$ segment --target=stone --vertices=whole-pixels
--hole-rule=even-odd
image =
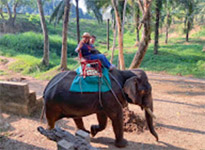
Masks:
[[[0,111],[0,132],[5,130],[9,129],[10,126],[3,117],[2,113],[1,112],[1,108]]]
[[[90,135],[86,132],[82,130],[78,130],[75,135],[84,139],[85,140],[89,143],[90,143]]]
[[[57,146],[58,150],[74,150],[74,144],[63,139],[57,142]]]
[[[16,82],[0,81],[0,107],[2,110],[3,111],[10,112],[19,115],[24,115],[28,116],[29,115],[35,110],[36,106],[36,94],[34,91],[30,91],[29,93],[29,88],[27,83]]]

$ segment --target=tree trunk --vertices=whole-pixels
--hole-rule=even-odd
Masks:
[[[135,46],[137,46],[140,40],[139,33],[139,28],[138,30],[140,18],[140,10],[138,5],[134,3],[134,0],[133,1],[134,13],[133,18],[134,16],[134,20],[133,20],[135,23],[136,35],[136,39]]]
[[[79,0],[76,0],[76,15],[77,29],[77,40],[79,44],[80,40],[80,33],[79,20],[79,8],[78,3],[79,5]]]
[[[18,1],[14,4],[13,9],[13,19],[12,17],[11,22],[12,26],[16,25],[15,24],[16,18],[16,9],[18,5]]]
[[[62,43],[61,58],[61,64],[60,68],[63,70],[66,70],[67,68],[67,34],[68,28],[69,16],[70,4],[70,0],[65,0],[64,16],[63,24],[62,39]]]
[[[115,16],[118,28],[118,40],[119,52],[119,56],[120,68],[121,70],[125,70],[125,66],[123,52],[123,42],[122,27],[121,20],[117,6],[116,1],[114,0],[112,0],[113,7],[115,12]]]
[[[191,27],[191,23],[188,19],[187,25],[186,36],[186,42],[189,42],[189,32]]]
[[[113,63],[114,54],[116,42],[117,30],[117,25],[115,22],[115,26],[113,32],[113,41],[112,52],[110,62]]]
[[[168,34],[169,28],[167,24],[166,26],[166,34],[165,41],[166,45],[168,42]]]
[[[143,59],[148,47],[150,41],[151,27],[151,16],[150,12],[151,2],[152,1],[144,0],[144,5],[142,11],[143,9],[143,17],[141,23],[143,23],[143,27],[142,38],[139,45],[138,51],[136,53],[130,66],[129,69],[138,68],[140,65]],[[141,26],[140,24],[139,29]]]
[[[171,18],[170,13],[168,10],[167,16],[165,17],[167,17],[166,30],[166,35],[165,42],[167,45],[168,41],[168,35],[169,29],[171,22],[170,18],[171,20],[170,16]]]
[[[124,28],[125,18],[126,8],[127,4],[127,0],[125,0],[124,4],[123,13],[122,27],[122,37],[123,39],[124,32]]]
[[[138,6],[137,9],[137,13],[136,20],[136,24],[137,38],[137,44],[140,40],[139,33],[138,25],[139,27],[140,14],[140,10]]]
[[[3,14],[3,10],[4,9],[0,8],[0,14],[3,20],[4,19],[5,19]]]
[[[160,11],[160,0],[156,0],[156,11],[155,9],[156,13],[155,28],[155,37],[154,50],[154,54],[158,54],[158,50],[159,36],[159,25]]]
[[[41,21],[41,26],[43,31],[44,39],[44,53],[43,57],[42,62],[43,65],[48,66],[49,64],[49,40],[47,27],[45,19],[44,14],[42,3],[42,2],[41,0],[37,0],[38,7]]]
[[[9,20],[13,19],[12,18],[12,13],[8,3],[6,5],[9,17]]]
[[[110,33],[109,28],[110,30],[109,25],[109,21],[111,20],[107,19],[107,49],[108,51],[110,49],[109,38]]]

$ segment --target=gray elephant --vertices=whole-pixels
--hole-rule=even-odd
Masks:
[[[75,71],[66,72],[62,72],[55,76],[48,84],[44,91],[44,109],[46,116],[48,124],[48,128],[50,129],[54,128],[56,121],[64,117],[73,118],[77,128],[89,132],[89,131],[85,129],[82,119],[82,117],[95,113],[97,115],[98,125],[92,125],[90,131],[93,137],[99,132],[106,128],[107,120],[108,116],[111,119],[113,128],[115,135],[115,145],[118,147],[126,147],[127,141],[123,137],[123,112],[122,107],[126,106],[127,102],[130,103],[139,105],[143,109],[145,109],[146,120],[150,131],[155,137],[158,141],[158,136],[154,129],[153,124],[153,105],[152,92],[151,85],[149,84],[147,76],[144,71],[138,69],[133,71],[122,71],[115,69],[110,72],[110,77],[114,94],[110,91],[102,93],[101,98],[99,98],[99,92],[70,92],[69,89],[73,80],[76,75]]]

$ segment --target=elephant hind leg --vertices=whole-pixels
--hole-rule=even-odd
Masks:
[[[99,123],[99,125],[92,125],[91,128],[91,133],[93,137],[99,132],[105,129],[107,124],[107,116],[103,113],[97,113],[97,119]]]
[[[52,129],[55,127],[55,122],[60,119],[62,118],[61,113],[60,112],[56,112],[51,110],[48,110],[47,108],[46,112],[46,116],[48,125],[47,129],[51,130]],[[56,113],[54,115],[53,111],[54,112]]]
[[[74,121],[78,129],[80,129],[88,133],[90,133],[90,131],[86,130],[84,126],[84,124],[82,118],[73,118]]]

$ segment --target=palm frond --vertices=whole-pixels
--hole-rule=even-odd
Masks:
[[[58,5],[56,7],[51,15],[49,22],[51,23],[52,22],[55,20],[55,24],[57,19],[58,21],[57,17],[58,18],[59,15],[60,17],[59,12],[60,11],[62,11],[62,10],[61,10],[63,6],[63,11],[64,11],[64,1],[62,1],[64,0],[60,1]]]
[[[95,0],[89,1],[91,0],[85,0],[85,3],[88,10],[92,10],[95,16],[99,23],[103,22],[102,21],[102,13],[100,11],[100,7],[99,3],[100,1]]]

